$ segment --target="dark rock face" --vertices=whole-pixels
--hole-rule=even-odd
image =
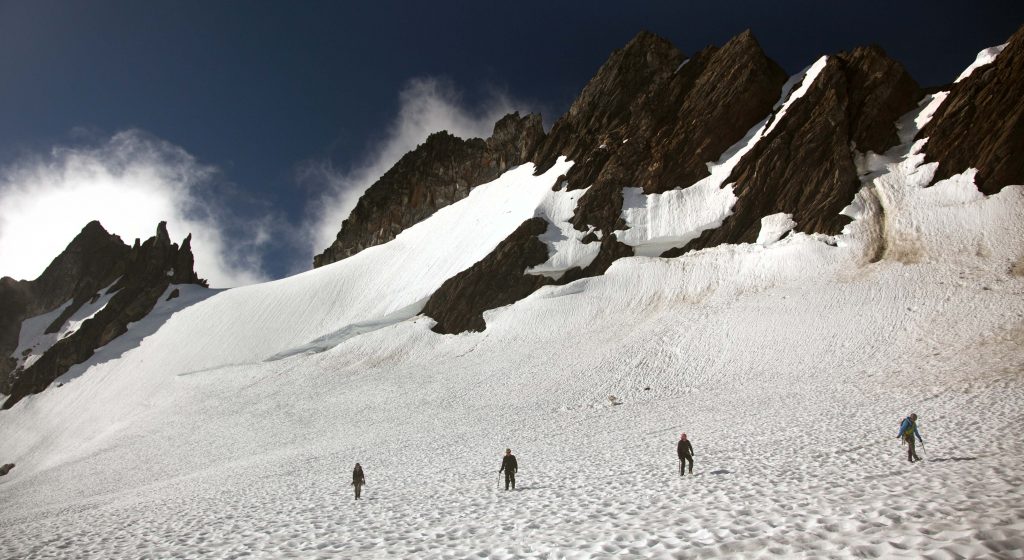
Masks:
[[[734,190],[738,200],[721,227],[705,232],[683,249],[666,252],[665,257],[726,243],[747,243],[756,241],[762,217],[781,212],[793,214],[798,231],[837,234],[849,220],[838,213],[852,201],[860,186],[851,146],[882,153],[898,143],[895,122],[900,116],[913,108],[922,95],[916,84],[899,64],[891,60],[878,47],[869,47],[831,57],[805,94],[791,105],[776,127],[742,158],[725,183],[735,183]]]
[[[6,277],[0,283],[0,309],[18,311],[15,315],[2,314],[4,333],[14,332],[12,337],[3,338],[0,350],[6,358],[17,346],[21,322],[26,318],[50,311],[70,299],[72,303],[46,331],[57,332],[68,318],[84,305],[99,296],[99,291],[114,283],[108,292],[115,294],[102,310],[81,325],[79,329],[56,343],[27,369],[11,371],[14,360],[5,361],[6,369],[0,369],[9,397],[2,407],[7,409],[26,395],[40,392],[72,366],[88,359],[95,351],[126,331],[128,324],[140,320],[149,313],[170,284],[207,284],[194,273],[189,236],[179,246],[170,242],[165,223],[160,223],[155,236],[129,249],[117,236],[108,233],[96,222],[91,222],[38,279],[31,282],[16,282]]]
[[[540,116],[535,114],[522,117],[515,113],[498,120],[491,138],[463,140],[445,132],[433,133],[424,143],[406,155],[366,191],[342,226],[335,243],[314,258],[314,267],[326,265],[348,257],[366,248],[390,241],[407,228],[430,216],[439,209],[466,197],[473,187],[493,180],[515,165],[526,162],[544,134]]]
[[[495,250],[481,261],[446,281],[428,300],[423,313],[438,322],[433,329],[437,333],[452,334],[467,331],[482,331],[485,327],[482,312],[518,301],[544,285],[554,283],[550,277],[523,274],[527,268],[544,263],[548,258],[547,245],[536,238],[547,230],[548,222],[541,217],[534,217],[524,222],[511,234],[497,246]]]
[[[978,171],[975,181],[984,194],[994,194],[1007,185],[1024,183],[1024,70],[1024,26],[1010,38],[1007,45],[992,64],[977,69],[966,79],[952,86],[948,96],[918,136],[929,138],[924,150],[927,162],[939,161],[935,177],[936,182],[975,167]]]
[[[860,152],[872,151],[880,155],[900,142],[894,123],[903,115],[913,109],[924,93],[916,82],[900,63],[890,58],[879,46],[872,46],[856,48],[851,52],[838,55],[846,78],[848,98],[847,117],[850,124],[850,140]]]
[[[623,187],[642,187],[646,193],[657,193],[692,184],[708,175],[707,162],[714,161],[772,109],[787,78],[783,70],[763,53],[754,36],[747,30],[720,48],[708,47],[688,60],[666,40],[649,33],[641,33],[623,49],[615,52],[584,89],[568,113],[555,124],[536,156],[540,170],[549,168],[561,154],[576,162],[565,178],[568,190],[593,186],[580,201],[572,224],[583,232],[593,225],[607,234],[624,226],[619,220]]]
[[[0,476],[3,476],[9,473],[15,466],[16,465],[12,463],[9,463],[2,466],[0,466]]]

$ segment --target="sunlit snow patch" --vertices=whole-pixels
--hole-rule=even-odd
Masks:
[[[689,188],[672,190],[661,194],[645,195],[640,188],[627,188],[623,190],[623,205],[622,216],[630,229],[615,232],[616,237],[622,242],[633,247],[635,255],[646,256],[657,256],[669,249],[683,246],[700,235],[704,230],[719,227],[737,200],[731,189],[722,189],[704,180]]]
[[[1006,43],[998,46],[993,47],[980,51],[974,62],[961,73],[954,83],[958,83],[967,78],[976,70],[979,68],[992,63],[1007,45]]]
[[[582,239],[589,233],[576,230],[569,221],[572,217],[579,199],[590,189],[582,189],[568,192],[552,191],[538,208],[537,215],[545,218],[549,223],[547,231],[537,238],[549,246],[549,258],[546,262],[526,270],[526,274],[543,275],[558,279],[568,270],[575,267],[586,268],[596,257],[600,249],[600,243],[583,243]]]
[[[777,241],[794,229],[797,225],[791,214],[783,213],[777,213],[762,218],[760,231],[756,243],[763,245],[769,245]]]

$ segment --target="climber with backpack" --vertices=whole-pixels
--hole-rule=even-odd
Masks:
[[[912,413],[902,421],[900,425],[898,439],[902,438],[904,444],[908,445],[908,461],[913,462],[922,460],[916,455],[915,444],[915,438],[924,445],[917,427],[917,417],[916,413]]]

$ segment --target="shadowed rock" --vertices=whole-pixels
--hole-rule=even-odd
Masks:
[[[86,225],[67,247],[44,271],[37,279],[30,281],[17,281],[9,277],[0,278],[0,393],[9,394],[11,389],[10,375],[17,362],[10,354],[18,347],[21,325],[25,319],[48,312],[69,301],[73,302],[62,315],[66,318],[75,312],[101,290],[109,286],[123,274],[130,248],[124,244],[118,236],[108,233],[96,220]],[[47,332],[54,332],[52,324]]]
[[[899,143],[894,121],[915,106],[922,93],[901,65],[888,58],[879,47],[866,47],[831,57],[802,97],[794,101],[775,128],[740,160],[725,184],[733,183],[737,200],[730,215],[720,227],[707,231],[682,249],[668,251],[662,256],[674,256],[693,250],[729,243],[750,243],[757,239],[762,217],[781,212],[792,214],[799,231],[837,234],[849,220],[839,212],[852,201],[860,186],[852,148],[884,152]]]
[[[1007,185],[1024,184],[1024,26],[1010,38],[1007,45],[993,63],[974,70],[969,77],[952,86],[948,96],[918,136],[929,138],[924,150],[928,162],[940,162],[933,180],[938,181],[972,168],[978,169],[975,181],[982,193],[994,194]]]
[[[446,281],[441,286],[429,299],[422,313],[438,321],[433,330],[439,333],[450,334],[468,331],[482,331],[486,327],[482,315],[483,311],[512,303],[525,297],[540,287],[554,282],[550,277],[523,274],[526,269],[544,263],[548,258],[547,245],[536,238],[547,230],[548,222],[538,216],[525,221],[484,259]]]
[[[787,77],[781,67],[766,57],[753,35],[747,30],[720,48],[708,47],[688,60],[667,41],[649,33],[641,33],[624,48],[613,53],[581,93],[567,115],[559,120],[537,152],[539,170],[547,170],[561,154],[576,162],[564,179],[567,189],[592,187],[581,199],[571,223],[582,232],[593,226],[608,234],[625,226],[620,220],[623,187],[642,187],[646,193],[657,193],[692,184],[709,174],[707,162],[715,160],[771,110]]]

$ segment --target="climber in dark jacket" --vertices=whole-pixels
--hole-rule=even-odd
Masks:
[[[352,484],[354,488],[356,500],[360,500],[361,488],[365,483],[365,477],[361,465],[357,462],[353,471],[353,477]]]
[[[680,463],[680,474],[682,477],[685,473],[684,470],[687,460],[689,463],[689,471],[692,475],[693,465],[693,448],[685,433],[682,433],[679,441],[677,445],[677,453]]]
[[[510,485],[514,491],[515,487],[515,477],[518,467],[515,456],[512,454],[511,449],[506,449],[506,453],[503,459],[498,473],[505,472],[505,491],[509,490]]]

